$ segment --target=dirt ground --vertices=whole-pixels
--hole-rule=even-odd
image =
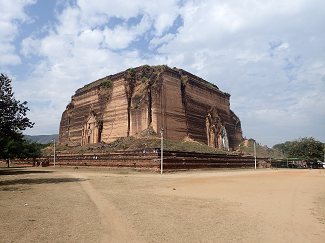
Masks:
[[[325,170],[273,169],[243,170],[212,170],[184,171],[160,175],[156,172],[102,168],[39,168],[23,167],[5,168],[5,164],[0,164],[0,242],[207,242],[262,242],[266,243],[295,242],[325,242]]]

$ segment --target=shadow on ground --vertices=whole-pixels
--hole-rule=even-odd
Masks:
[[[53,171],[46,171],[30,170],[20,170],[23,168],[21,167],[14,168],[16,167],[13,167],[9,168],[0,168],[0,175],[16,175],[25,174],[42,173],[53,173]],[[20,169],[16,169],[18,168],[19,168]]]
[[[0,186],[4,186],[22,184],[29,184],[27,185],[36,184],[46,184],[53,183],[55,184],[60,183],[73,182],[84,181],[87,179],[79,178],[38,178],[34,179],[24,179],[8,180],[0,181]]]

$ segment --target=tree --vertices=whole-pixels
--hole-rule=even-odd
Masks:
[[[324,155],[324,148],[325,144],[324,144],[319,141],[317,141],[312,137],[309,138],[305,137],[304,138],[300,138],[292,141],[290,142],[288,141],[284,143],[274,145],[273,148],[277,148],[282,150],[286,155],[287,157],[296,158],[301,158],[311,162],[315,162],[318,160],[322,160]]]
[[[27,101],[20,103],[20,101],[15,99],[14,94],[12,90],[11,83],[12,80],[5,75],[1,74],[0,77],[0,158],[4,159],[8,159],[16,157],[19,157],[24,154],[27,155],[27,153],[23,153],[22,150],[32,146],[31,143],[24,139],[21,131],[26,129],[27,127],[32,128],[34,124],[26,116],[26,112],[29,111],[27,106]]]

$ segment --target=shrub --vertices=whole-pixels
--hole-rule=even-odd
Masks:
[[[134,68],[130,68],[126,70],[128,72],[132,78],[135,78],[136,74],[136,72]]]
[[[166,69],[170,67],[169,66],[165,64],[161,66],[164,68],[162,69]]]
[[[103,128],[103,121],[101,120],[97,120],[98,124],[98,128],[100,133],[102,132]]]
[[[113,82],[110,80],[103,80],[102,83],[105,89],[108,89],[113,87]]]

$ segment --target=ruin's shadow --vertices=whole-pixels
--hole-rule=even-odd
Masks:
[[[19,175],[24,174],[43,173],[53,173],[53,171],[47,171],[31,170],[22,170],[21,171],[22,167],[10,167],[8,168],[0,168],[0,175]],[[20,169],[17,169],[18,168]]]
[[[80,178],[36,178],[34,179],[24,179],[8,180],[0,181],[0,186],[4,186],[22,184],[26,184],[30,185],[35,184],[48,184],[52,183],[56,184],[60,183],[73,182],[84,181],[88,179]]]

